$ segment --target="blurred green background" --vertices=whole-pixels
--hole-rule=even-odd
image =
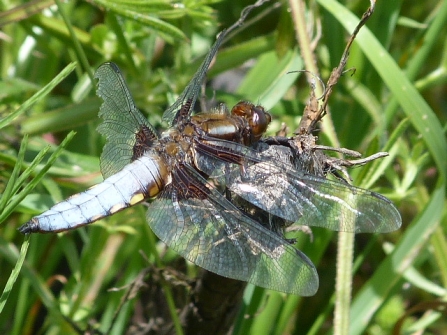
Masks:
[[[106,60],[119,64],[138,107],[155,127],[162,129],[161,115],[183,89],[194,74],[219,31],[235,22],[249,1],[113,1],[103,0],[58,2],[42,1],[2,1],[0,17],[0,193],[0,259],[2,298],[0,302],[0,332],[6,334],[72,334],[77,333],[64,317],[73,320],[80,329],[93,328],[121,335],[133,323],[144,300],[139,295],[128,301],[114,318],[126,290],[110,290],[125,287],[149,264],[159,263],[169,268],[182,261],[157,240],[145,222],[145,207],[140,205],[72,233],[32,236],[23,266],[20,250],[24,237],[15,229],[51,205],[100,181],[99,158],[104,141],[95,130],[100,121],[97,116],[101,100],[96,96],[91,74]],[[354,185],[369,188],[390,198],[402,213],[403,225],[399,231],[381,235],[363,234],[356,236],[352,301],[350,334],[387,334],[399,328],[400,333],[447,334],[446,317],[439,311],[445,306],[447,295],[446,184],[447,52],[446,43],[447,1],[379,1],[374,14],[362,30],[352,48],[347,68],[355,68],[341,78],[329,101],[330,115],[326,116],[318,135],[321,144],[344,147],[368,154],[386,150],[390,157],[350,172]],[[292,132],[297,126],[309,96],[309,85],[302,74],[286,72],[305,69],[296,37],[297,26],[290,2],[270,1],[252,12],[240,30],[225,43],[208,75],[207,97],[232,105],[241,99],[263,104],[271,111],[274,120],[268,132],[272,136],[284,121]],[[317,265],[321,287],[315,296],[307,298],[296,297],[249,286],[233,333],[238,334],[327,334],[332,332],[333,323],[336,233],[314,228],[312,238],[302,233],[297,246]],[[367,0],[319,0],[305,3],[305,29],[311,34],[311,43],[300,45],[315,56],[318,74],[325,82],[339,61],[349,35],[361,16],[369,5]],[[49,157],[72,129],[77,133],[54,160]],[[188,263],[185,270],[192,279],[198,270]]]

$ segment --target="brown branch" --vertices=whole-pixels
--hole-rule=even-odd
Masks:
[[[356,27],[350,37],[341,58],[339,65],[333,69],[326,85],[326,89],[322,97],[323,104],[319,109],[315,109],[318,104],[318,102],[314,92],[315,88],[311,87],[312,92],[310,97],[309,102],[304,111],[302,119],[299,126],[299,134],[311,134],[315,129],[318,122],[323,118],[326,113],[328,102],[334,86],[338,83],[338,81],[343,74],[348,60],[351,46],[360,30],[371,16],[373,14],[375,6],[375,0],[370,0],[370,6],[364,14]]]

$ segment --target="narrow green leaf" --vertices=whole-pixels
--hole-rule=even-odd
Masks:
[[[12,272],[6,284],[1,296],[0,297],[0,313],[2,313],[2,311],[8,299],[10,293],[19,275],[28,249],[29,243],[29,236],[27,236],[22,244],[22,245],[19,256]]]
[[[444,206],[445,192],[442,188],[437,188],[433,193],[429,203],[424,210],[412,223],[407,229],[397,245],[391,255],[385,259],[368,282],[362,288],[357,294],[353,301],[351,308],[351,326],[349,334],[352,335],[363,334],[371,319],[382,303],[383,299],[389,295],[395,284],[399,281],[403,274],[411,265],[419,254],[420,250],[424,247],[433,232],[438,227]]]
[[[0,129],[6,126],[13,120],[18,116],[25,112],[28,109],[35,103],[41,99],[45,96],[57,85],[69,75],[76,67],[76,63],[70,63],[49,83],[37,92],[30,98],[26,101],[15,111],[0,121]]]

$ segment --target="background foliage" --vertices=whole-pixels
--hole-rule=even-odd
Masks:
[[[72,1],[64,3],[41,1],[5,1],[1,3],[0,94],[0,221],[0,287],[4,288],[0,304],[0,332],[9,334],[54,333],[76,333],[64,317],[71,319],[83,330],[89,326],[116,334],[124,333],[141,302],[139,295],[126,303],[115,319],[114,315],[126,290],[118,290],[133,280],[148,263],[172,266],[178,257],[158,242],[145,222],[143,205],[132,208],[86,228],[69,233],[32,236],[20,275],[13,267],[20,268],[28,242],[15,230],[18,226],[57,202],[102,180],[98,162],[104,140],[95,131],[100,102],[91,79],[94,71],[102,62],[112,60],[120,66],[138,106],[156,127],[161,127],[161,114],[182,90],[193,75],[219,30],[235,22],[241,11],[251,1],[179,1],[174,5],[167,1],[116,0]],[[447,256],[445,197],[446,153],[445,126],[447,114],[446,93],[446,39],[447,1],[378,1],[374,15],[359,35],[351,53],[348,66],[357,68],[342,77],[329,103],[331,113],[323,123],[320,138],[322,144],[337,146],[336,133],[341,146],[367,154],[385,150],[390,152],[390,158],[351,172],[354,184],[378,191],[394,201],[403,216],[403,226],[398,232],[376,236],[365,234],[357,236],[353,297],[351,308],[351,334],[389,334],[400,319],[404,320],[402,334],[421,330],[428,334],[447,334],[447,324],[440,311],[447,298]],[[208,76],[213,86],[206,94],[231,105],[241,99],[260,102],[270,109],[275,120],[269,130],[272,135],[284,121],[291,130],[295,129],[309,94],[308,85],[302,75],[285,73],[303,68],[287,1],[278,6],[272,1],[252,13],[246,25],[225,44]],[[285,295],[248,286],[245,295],[244,304],[234,329],[234,334],[327,334],[332,328],[336,235],[323,229],[313,229],[312,237],[301,235],[297,246],[316,264],[320,277],[320,289],[314,297],[306,298]],[[324,81],[338,63],[348,36],[362,14],[370,3],[365,0],[319,0],[308,4],[306,24],[316,39],[315,53],[320,74]],[[59,153],[56,148],[72,129],[77,133]],[[188,264],[187,273],[193,278],[197,270]]]

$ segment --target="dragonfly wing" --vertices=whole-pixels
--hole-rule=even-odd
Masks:
[[[171,126],[177,123],[181,118],[189,116],[191,113],[198,96],[200,89],[209,66],[216,54],[225,36],[225,31],[222,31],[219,36],[192,79],[174,103],[163,113],[163,120],[167,122]]]
[[[256,285],[274,290],[306,296],[314,294],[318,287],[318,277],[314,266],[306,256],[276,234],[250,218],[226,199],[209,184],[198,175],[192,177],[208,190],[206,197],[198,198],[179,198],[176,190],[169,186],[150,206],[147,213],[148,223],[159,238],[188,260],[210,271],[226,277],[250,282]]]
[[[234,142],[219,140],[207,139],[196,144],[197,156],[197,163],[200,169],[212,178],[216,180],[219,185],[227,187],[245,200],[267,212],[291,222],[298,222],[303,225],[318,226],[337,231],[356,232],[389,232],[398,229],[401,224],[401,218],[398,211],[391,201],[377,193],[355,187],[343,182],[326,179],[322,176],[317,176],[303,170],[308,164],[294,164],[293,156],[289,149],[280,145],[263,148],[258,151]]]
[[[242,24],[247,16],[254,8],[258,7],[258,3],[253,5],[248,6],[242,11],[240,19],[235,23],[220,33],[217,39],[194,76],[185,89],[173,105],[172,105],[163,113],[163,120],[168,122],[169,126],[174,125],[184,118],[189,116],[191,113],[199,93],[201,85],[210,65],[220,46],[229,33],[232,32]]]
[[[123,167],[142,155],[144,146],[150,146],[150,143],[158,138],[156,131],[153,127],[136,107],[133,99],[122,75],[117,65],[113,63],[105,63],[98,68],[95,74],[95,78],[99,79],[97,94],[104,101],[100,108],[99,116],[103,118],[103,122],[99,125],[97,130],[107,139],[101,157],[101,170],[105,179],[110,176],[125,168]],[[136,153],[136,149],[141,151]]]
[[[254,205],[272,214],[293,222],[299,221],[302,225],[318,226],[337,231],[356,232],[389,232],[398,229],[401,224],[401,218],[398,211],[391,201],[377,193],[355,187],[338,181],[334,181],[304,173],[295,168],[290,164],[266,161],[247,166],[242,173],[236,169],[231,170],[231,176],[227,177],[229,189]]]

